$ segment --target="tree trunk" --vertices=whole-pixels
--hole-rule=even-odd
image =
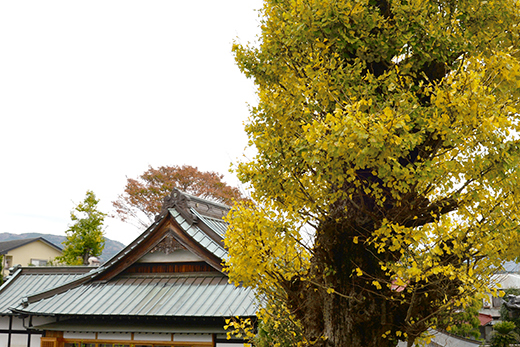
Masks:
[[[89,261],[88,260],[90,256],[90,249],[86,249],[84,253],[83,254],[82,261],[83,259],[83,265],[89,265]]]
[[[398,344],[395,336],[386,336],[388,331],[395,332],[395,326],[392,326],[393,318],[385,312],[385,301],[367,292],[364,296],[352,293],[358,300],[347,298],[337,294],[329,294],[323,290],[318,290],[314,287],[309,287],[310,290],[304,290],[305,302],[299,301],[298,306],[299,318],[303,325],[306,339],[317,342],[311,346],[326,347],[340,347],[344,346],[357,347],[394,347]]]
[[[405,318],[406,310],[388,298],[396,293],[382,283],[379,291],[369,278],[385,278],[385,273],[380,269],[379,260],[374,255],[377,251],[369,248],[361,242],[352,242],[353,236],[361,236],[357,227],[335,223],[327,223],[317,231],[317,239],[311,269],[312,284],[304,280],[293,280],[289,286],[289,306],[302,323],[307,341],[317,341],[313,346],[325,347],[393,347],[397,345],[396,328]],[[357,276],[356,268],[361,268],[365,275]],[[333,288],[334,292],[327,291],[328,288]],[[367,234],[367,228],[362,233]],[[387,283],[391,282],[387,277]]]
[[[353,304],[347,299],[334,295],[328,295],[324,301],[323,317],[324,327],[324,335],[328,337],[328,341],[324,341],[323,346],[368,346],[394,347],[398,341],[383,337],[386,331],[390,330],[388,324],[380,321],[381,317],[381,309],[376,302],[369,299],[364,301],[365,306]]]

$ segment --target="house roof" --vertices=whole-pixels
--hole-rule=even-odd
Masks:
[[[47,240],[43,237],[36,237],[38,238],[34,238],[20,239],[0,242],[0,254],[6,254],[10,251],[12,250],[33,242],[37,241],[41,241],[61,252],[64,249],[60,246],[56,245],[53,243]]]
[[[227,254],[227,251],[224,249],[223,244],[216,241],[212,238],[205,232],[198,225],[193,223],[189,223],[187,219],[182,215],[180,210],[175,208],[167,209],[171,215],[184,230],[190,236],[203,247],[217,257],[221,259]],[[213,230],[213,228],[218,228],[218,234],[220,234],[220,225],[216,223],[214,219],[210,218],[204,217],[197,213],[197,215],[202,217],[200,220],[204,223],[208,223],[208,227]]]
[[[21,308],[20,312],[29,312],[35,315],[89,316],[176,317],[217,317],[240,316],[254,316],[256,309],[254,302],[254,296],[250,289],[240,287],[236,288],[228,283],[228,278],[216,272],[203,275],[199,274],[159,275],[143,275],[121,276],[116,279],[106,282],[95,281],[71,289],[61,294],[31,304],[27,310]]]
[[[221,218],[227,214],[229,208],[223,205],[205,201],[174,190],[163,206],[163,210],[154,223],[129,245],[109,260],[103,266],[84,275],[45,291],[26,296],[21,304],[10,307],[16,312],[33,315],[78,317],[82,316],[173,317],[200,317],[213,318],[231,316],[254,316],[256,311],[255,294],[248,288],[236,287],[228,282],[228,278],[222,271],[222,260],[227,254],[222,242],[223,234],[227,226]],[[175,245],[191,252],[211,266],[203,272],[133,273],[127,270],[140,259],[166,241],[172,238]]]
[[[93,268],[79,267],[19,267],[15,272],[0,288],[0,315],[8,315],[13,313],[8,308],[20,303],[22,298],[28,295],[35,294],[71,281],[79,277],[92,270]]]
[[[189,210],[195,215],[193,216],[195,216],[202,221],[202,222],[210,227],[222,238],[224,238],[228,225],[222,218],[216,218],[203,215],[193,208]]]
[[[493,317],[489,314],[480,313],[479,312],[478,317],[480,324],[480,326],[484,326],[492,322],[493,321]]]

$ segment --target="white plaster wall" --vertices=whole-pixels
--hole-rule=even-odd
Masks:
[[[18,335],[12,335],[11,342],[11,347],[27,347],[28,335],[16,334]],[[0,329],[9,329],[9,316],[2,316],[0,319]],[[39,347],[41,334],[35,334],[31,336],[31,347]],[[13,317],[13,329],[17,329],[26,330],[23,326],[23,320]],[[8,338],[8,333],[0,333],[0,347],[4,347],[7,346]],[[29,321],[26,319],[27,323]]]
[[[64,332],[63,335],[64,338],[69,339],[94,339],[96,338],[96,334],[95,333],[83,332]]]
[[[23,326],[24,320],[16,317],[13,317],[13,322],[12,329],[21,329],[25,330],[25,327]],[[26,319],[26,324],[28,324],[28,319]]]
[[[106,340],[104,339],[111,340],[131,340],[131,334],[129,333],[98,333],[98,339],[101,340]]]
[[[31,347],[40,347],[41,343],[41,336],[43,335],[31,335]]]
[[[9,317],[7,316],[1,316],[0,319],[0,329],[8,329],[9,327]]]
[[[28,335],[14,334],[11,337],[11,347],[27,347]],[[32,346],[31,344],[31,347],[39,347],[39,344],[35,345],[37,346]]]
[[[134,340],[139,341],[145,340],[146,341],[171,341],[171,334],[161,334],[141,333],[134,333]]]
[[[212,340],[212,335],[210,334],[202,334],[198,335],[192,334],[174,334],[174,338],[173,341],[178,342],[211,342]]]

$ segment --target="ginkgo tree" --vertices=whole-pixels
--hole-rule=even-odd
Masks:
[[[263,303],[258,315],[272,326],[278,319],[285,332],[299,337],[292,344],[320,346],[395,346],[400,339],[410,345],[430,328],[447,329],[453,324],[452,313],[470,304],[479,293],[496,290],[488,275],[500,268],[501,261],[518,256],[520,189],[519,173],[520,1],[438,0],[266,0],[261,11],[261,32],[257,46],[234,45],[234,52],[239,68],[257,84],[259,101],[245,127],[257,155],[237,165],[237,175],[250,186],[253,202],[238,204],[229,216],[230,228],[225,242],[229,250],[228,269],[231,280],[255,288]]]
[[[97,199],[93,191],[87,190],[84,200],[77,205],[70,213],[72,223],[66,231],[67,239],[63,242],[64,248],[61,256],[56,257],[54,261],[58,264],[75,265],[88,265],[90,256],[100,257],[105,245],[105,241],[103,224],[106,213],[101,212],[98,207],[99,199]]]

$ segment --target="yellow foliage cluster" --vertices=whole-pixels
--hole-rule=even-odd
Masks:
[[[254,287],[267,304],[274,298],[290,306],[290,283],[296,279],[317,291],[322,290],[329,295],[350,298],[347,288],[334,284],[338,274],[334,264],[324,264],[317,251],[325,248],[327,227],[334,223],[347,231],[335,241],[352,251],[372,253],[377,269],[357,264],[354,259],[345,259],[351,280],[366,291],[413,308],[419,297],[432,298],[437,311],[420,317],[408,314],[401,326],[382,331],[382,335],[403,340],[416,337],[418,330],[441,323],[441,315],[457,307],[464,307],[478,293],[497,290],[488,277],[506,261],[519,255],[520,177],[520,3],[515,0],[491,1],[397,1],[267,0],[263,10],[262,33],[258,47],[233,46],[238,65],[258,86],[259,105],[252,110],[246,130],[258,154],[253,159],[242,162],[237,169],[238,177],[251,187],[254,204],[242,204],[235,207],[228,219],[231,225],[225,242],[230,252],[227,264],[230,277],[235,283]],[[370,220],[370,228],[358,226],[360,215]]]
[[[239,317],[233,317],[225,320],[226,324],[224,327],[225,330],[228,330],[227,334],[227,338],[230,339],[233,337],[248,339],[247,338],[251,339],[255,337],[254,330],[254,326],[250,318],[242,319]]]

